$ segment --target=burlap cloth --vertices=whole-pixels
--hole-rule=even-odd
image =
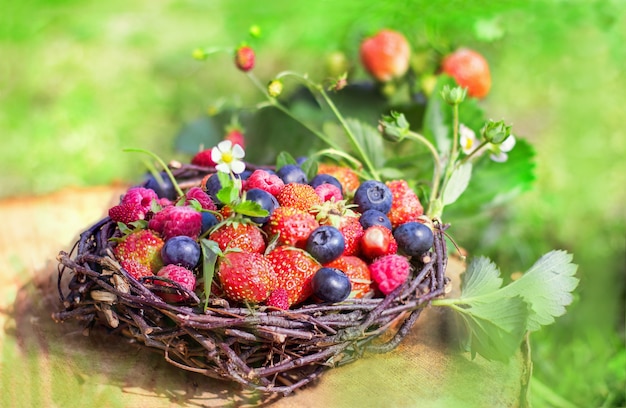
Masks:
[[[284,398],[267,400],[253,393],[243,392],[238,386],[181,370],[168,364],[161,355],[102,332],[86,337],[76,323],[55,324],[49,316],[60,307],[56,291],[56,255],[60,249],[69,250],[80,231],[100,218],[123,191],[121,186],[68,190],[42,197],[15,199],[0,201],[3,228],[0,234],[0,351],[0,407],[233,407],[256,406],[286,407],[509,407],[524,406],[530,369],[528,354],[522,351],[507,364],[492,362],[460,352],[449,338],[449,316],[434,307],[423,313],[409,337],[393,352],[381,355],[370,355],[350,365],[329,371],[316,384]],[[458,287],[458,274],[464,269],[461,262],[451,259],[448,273]]]

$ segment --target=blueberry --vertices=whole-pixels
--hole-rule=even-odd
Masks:
[[[217,173],[215,173],[208,177],[204,186],[207,193],[210,196],[214,203],[218,204],[222,203],[216,197],[217,193],[221,190],[222,186]]]
[[[323,264],[330,262],[336,259],[344,252],[345,246],[345,240],[343,235],[336,227],[325,225],[319,227],[312,232],[308,238],[306,244],[306,250],[318,261]]]
[[[399,226],[393,231],[393,235],[398,245],[398,248],[408,256],[419,256],[425,253],[432,247],[434,238],[432,230],[427,225],[417,222],[408,222]]]
[[[314,176],[312,180],[308,183],[314,188],[315,188],[322,184],[326,184],[325,183],[334,185],[339,188],[339,189],[343,195],[342,185],[338,180],[338,179],[328,174],[319,174],[315,176]]]
[[[249,170],[243,170],[245,171],[238,175],[241,180],[247,180],[252,173],[254,171],[247,169]]]
[[[193,269],[199,261],[201,252],[199,244],[191,238],[186,236],[175,236],[166,241],[161,250],[161,256],[165,265],[173,264],[182,266],[189,269]]]
[[[202,235],[207,231],[217,224],[219,222],[217,218],[214,214],[209,212],[204,211],[201,213],[202,217],[202,221],[201,234],[199,235]]]
[[[268,216],[262,217],[249,217],[254,222],[260,224],[265,224],[273,213],[275,209],[280,205],[274,196],[268,192],[261,189],[254,188],[246,191],[246,201],[252,201],[258,203],[261,207],[269,212]]]
[[[375,225],[380,225],[392,230],[392,225],[387,215],[379,211],[374,209],[364,211],[359,219],[362,226],[365,229]]]
[[[287,164],[280,168],[277,172],[278,177],[282,179],[285,184],[294,183],[306,184],[308,180],[303,170],[298,166],[294,164]]]
[[[296,158],[296,163],[299,167],[300,166],[309,159],[305,156],[300,156]]]
[[[386,214],[388,213],[391,208],[392,202],[392,194],[389,188],[382,182],[374,180],[369,180],[362,183],[356,190],[354,198],[354,203],[358,205],[358,210],[362,213],[370,209],[374,209]]]
[[[314,297],[324,302],[336,303],[345,300],[350,294],[352,287],[350,280],[341,270],[334,268],[322,267],[314,275],[311,281],[312,288]]]
[[[160,198],[166,198],[173,201],[177,198],[177,192],[171,180],[168,175],[164,172],[160,172],[162,182],[158,181],[153,174],[149,173],[145,177],[143,185],[146,188],[151,189],[156,192],[157,196]]]

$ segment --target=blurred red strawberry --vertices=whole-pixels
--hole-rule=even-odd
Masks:
[[[378,81],[385,82],[401,77],[406,73],[409,67],[410,51],[409,45],[405,37],[401,33],[387,29],[383,29],[373,36],[367,38],[361,43],[360,52],[361,61],[365,69]]]
[[[443,58],[442,65],[442,71],[447,74],[453,77],[459,86],[467,88],[469,96],[477,98],[484,98],[488,93],[491,87],[491,79],[489,66],[485,58],[477,52],[466,48],[461,48]]]

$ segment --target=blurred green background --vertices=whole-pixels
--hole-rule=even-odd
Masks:
[[[229,54],[213,55],[208,64],[195,61],[189,55],[198,46],[234,46],[246,37],[249,25],[258,24],[265,34],[258,46],[256,75],[266,81],[283,68],[312,73],[324,73],[325,56],[339,49],[355,60],[360,36],[386,26],[403,32],[416,48],[428,43],[446,47],[463,44],[481,51],[491,63],[493,91],[482,103],[490,118],[512,124],[514,133],[530,140],[537,150],[537,183],[532,190],[489,212],[456,221],[456,238],[472,253],[488,255],[507,272],[527,269],[541,254],[558,247],[574,253],[581,280],[573,306],[556,323],[532,335],[534,370],[531,399],[535,406],[566,407],[626,406],[626,350],[624,345],[626,257],[626,135],[624,131],[626,80],[626,1],[407,1],[403,2],[341,1],[257,1],[143,0],[133,1],[57,0],[0,1],[0,30],[0,197],[24,196],[55,191],[67,186],[85,186],[134,181],[144,172],[134,155],[122,152],[123,147],[143,147],[166,158],[182,156],[174,151],[175,137],[184,124],[204,114],[214,103],[259,100],[257,92],[244,75],[232,68]],[[355,79],[366,75],[356,66]]]

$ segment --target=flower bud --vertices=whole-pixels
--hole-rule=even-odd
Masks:
[[[409,127],[410,126],[404,115],[404,114],[393,111],[389,116],[383,115],[382,121],[380,119],[378,128],[384,138],[389,141],[396,142],[403,140],[410,130]]]
[[[491,120],[481,129],[481,135],[483,139],[495,145],[501,144],[510,136],[511,132],[511,126],[508,126],[502,121],[495,122]]]
[[[249,29],[249,33],[252,38],[259,38],[261,35],[261,28],[257,25],[252,25]]]
[[[255,62],[255,55],[254,51],[251,47],[243,45],[236,49],[235,54],[235,63],[237,67],[242,71],[246,72],[251,70],[254,66]]]
[[[267,86],[267,91],[269,95],[270,96],[274,98],[278,97],[282,92],[283,90],[283,82],[278,79],[274,79],[269,82]]]
[[[467,89],[459,87],[450,88],[448,85],[444,85],[444,86],[441,92],[441,95],[445,102],[450,105],[457,105],[461,103],[465,100],[467,93]]]
[[[199,48],[192,50],[192,57],[197,60],[201,61],[206,59],[208,55],[206,51],[200,48]]]

